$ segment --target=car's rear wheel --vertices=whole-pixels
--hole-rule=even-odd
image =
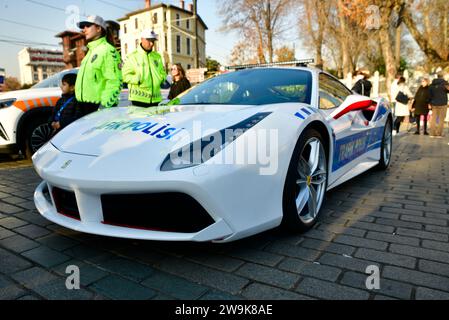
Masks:
[[[328,164],[326,151],[323,138],[319,132],[313,129],[308,129],[300,138],[295,148],[289,167],[284,188],[283,201],[283,226],[292,231],[305,231],[309,229],[316,223],[324,198],[326,192],[328,172],[327,171]]]
[[[48,122],[43,119],[37,119],[30,124],[26,137],[25,146],[25,154],[26,158],[30,159],[35,152],[47,142],[51,139],[53,130]]]
[[[381,153],[380,160],[378,166],[379,169],[384,170],[388,168],[391,162],[392,146],[392,123],[390,119],[388,119],[384,129],[384,131],[381,144]]]

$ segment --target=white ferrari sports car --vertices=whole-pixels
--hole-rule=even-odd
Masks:
[[[55,223],[77,231],[106,236],[149,240],[230,242],[282,225],[292,230],[305,231],[313,226],[317,220],[327,191],[373,167],[386,169],[390,163],[392,148],[392,128],[393,118],[388,102],[382,98],[374,99],[354,94],[333,76],[314,68],[269,66],[243,69],[218,76],[199,84],[165,105],[150,109],[132,107],[103,110],[86,116],[67,127],[33,155],[34,168],[44,181],[38,186],[34,196],[36,206],[41,215]]]

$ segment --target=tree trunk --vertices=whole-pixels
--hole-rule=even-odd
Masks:
[[[401,51],[401,42],[402,30],[402,26],[401,24],[396,28],[395,43],[395,60],[396,66],[399,70],[400,67]]]
[[[343,5],[342,0],[338,0],[339,15],[340,29],[340,37],[339,35],[341,45],[343,65],[342,67],[343,69],[344,77],[346,77],[348,73],[352,72],[353,68],[349,45],[348,40],[347,33],[347,29],[346,22],[343,11]]]
[[[386,84],[388,95],[390,92],[391,85],[394,79],[397,72],[396,63],[393,51],[391,44],[392,43],[390,35],[388,28],[388,24],[385,26],[384,24],[379,30],[379,38],[383,56],[385,61],[386,67]]]
[[[259,63],[266,63],[266,61],[263,48],[263,39],[262,32],[259,27],[257,28],[258,34],[258,49],[257,51]]]
[[[265,14],[265,29],[267,33],[267,42],[268,58],[270,63],[274,62],[273,61],[273,32],[271,24],[272,20],[271,11],[271,2],[270,0],[267,2],[267,6]]]

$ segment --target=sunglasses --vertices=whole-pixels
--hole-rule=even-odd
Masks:
[[[80,29],[89,28],[93,26],[95,24],[91,23],[84,23],[80,25]]]

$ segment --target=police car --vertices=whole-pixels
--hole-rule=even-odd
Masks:
[[[296,231],[306,231],[316,223],[327,191],[372,168],[386,169],[390,164],[392,148],[392,115],[388,101],[382,98],[373,99],[355,94],[330,74],[298,62],[299,66],[287,67],[274,65],[240,66],[240,70],[220,75],[197,85],[165,105],[153,109],[133,108],[113,108],[90,114],[67,127],[33,156],[34,167],[44,181],[36,189],[34,200],[39,213],[52,222],[77,231],[107,236],[148,240],[229,242],[282,225]]]
[[[77,73],[79,69],[72,69],[63,71],[48,78],[35,85],[31,89],[0,93],[0,153],[16,153],[20,151],[28,158],[48,141],[51,137],[52,129],[48,123],[53,108],[61,95],[60,83],[63,76],[68,73]],[[126,106],[130,104],[128,100],[128,90],[123,90],[120,96],[120,106]],[[161,90],[164,97],[168,97],[168,90]]]

